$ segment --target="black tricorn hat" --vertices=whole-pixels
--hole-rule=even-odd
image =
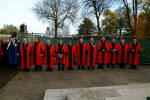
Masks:
[[[15,32],[13,32],[11,36],[11,38],[15,37],[16,38],[17,37],[17,33]]]

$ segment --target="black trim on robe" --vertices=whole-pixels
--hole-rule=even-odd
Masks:
[[[79,41],[80,47],[80,65],[82,65],[83,53],[83,45],[84,43],[81,44]]]
[[[37,53],[37,49],[38,43],[34,43],[34,51],[33,53],[34,61],[35,66],[36,64]]]
[[[47,44],[47,59],[48,69],[50,66],[51,61],[50,57],[51,55],[50,54],[51,44],[49,47]]]
[[[93,46],[90,42],[89,44],[90,46],[90,66],[93,66],[93,47],[95,44],[93,42]]]
[[[72,68],[72,46],[68,46],[69,48],[69,68]]]
[[[132,64],[134,64],[135,54],[136,52],[137,42],[134,46],[134,43],[132,43],[134,51],[133,53],[132,51]]]
[[[105,49],[105,52],[102,51],[102,63],[104,63],[104,54],[106,51],[105,45],[106,41],[103,42],[101,39],[102,45],[102,50]]]
[[[126,43],[124,43],[124,46],[121,42],[122,51],[121,62],[124,63],[125,51],[125,47]]]
[[[26,44],[23,44],[23,49],[24,61],[24,66],[28,65],[27,64],[27,50],[28,44],[24,45]]]

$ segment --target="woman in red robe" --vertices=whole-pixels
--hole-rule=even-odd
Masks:
[[[95,59],[96,61],[96,56],[97,52],[96,45],[94,42],[94,40],[92,37],[90,40],[90,43],[87,44],[87,55],[88,53],[87,60],[87,66],[90,71],[91,66],[93,69],[95,69],[95,61],[96,63]]]
[[[118,64],[120,64],[120,68],[125,68],[125,65],[127,62],[128,48],[128,44],[124,42],[126,41],[123,39],[122,38],[121,43],[118,44]]]
[[[44,46],[42,42],[41,43],[37,37],[36,36],[34,43],[32,45],[32,64],[35,65],[35,71],[42,71],[42,66],[44,62]]]
[[[115,39],[113,38],[111,43],[110,41],[108,48],[109,46],[108,53],[108,62],[107,66],[109,69],[109,64],[113,65],[112,66],[112,68],[114,68],[114,64],[116,64],[116,59],[118,47]]]
[[[52,46],[50,39],[49,41],[48,39],[47,44],[45,47],[45,59],[47,71],[52,71],[54,67],[54,64],[53,61],[54,63],[53,58],[55,55],[55,49],[53,45]]]
[[[64,71],[65,65],[65,44],[63,44],[62,39],[61,37],[59,41],[59,42],[56,46],[56,51],[55,49],[56,53],[56,64],[58,64],[58,69],[60,72],[60,70]],[[61,68],[61,66],[62,66],[62,67]]]
[[[138,44],[136,39],[133,39],[133,44],[132,42],[129,46],[129,53],[130,57],[129,60],[129,64],[132,66],[129,68],[133,69],[137,69],[137,67],[139,63],[139,58],[141,47],[139,43]]]
[[[106,40],[105,41],[105,37],[102,37],[102,39],[98,44],[98,62],[99,66],[98,64],[98,69],[104,69],[103,64],[107,64],[107,56],[108,48],[108,44]]]
[[[23,41],[23,45],[22,43],[20,47],[21,59],[21,70],[28,71],[31,69],[31,48],[30,44],[27,43],[27,39],[24,39]]]
[[[77,59],[78,70],[79,70],[81,66],[83,70],[84,69],[85,69],[84,65],[85,67],[85,59],[86,47],[86,43],[83,42],[83,38],[80,38],[80,43],[79,41],[76,45]]]
[[[74,68],[74,58],[76,55],[76,50],[75,46],[72,45],[72,41],[69,41],[69,45],[67,46],[66,47],[66,58],[67,56],[66,63],[66,68],[70,70],[73,70]]]

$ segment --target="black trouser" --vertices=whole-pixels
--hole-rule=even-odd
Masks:
[[[42,66],[38,65],[35,65],[35,71],[42,71]]]
[[[110,63],[108,63],[107,66],[108,69],[110,64]],[[111,64],[112,68],[114,68],[114,64]]]
[[[89,66],[88,69],[89,70],[92,68],[94,71],[95,67],[91,66]]]
[[[104,63],[98,65],[98,69],[104,69],[103,64]]]
[[[125,64],[124,63],[120,63],[120,68],[125,68]]]
[[[132,65],[131,63],[130,69],[137,69],[137,66],[136,65]]]
[[[63,64],[58,64],[58,70],[63,70],[64,72],[65,65]],[[62,67],[61,68],[61,66],[62,66]]]
[[[13,68],[15,70],[17,70],[17,64],[10,64],[9,66]]]
[[[84,68],[86,67],[78,65],[78,69],[79,71],[81,66],[82,70],[86,69]]]
[[[52,71],[53,69],[49,67],[48,66],[47,71]]]

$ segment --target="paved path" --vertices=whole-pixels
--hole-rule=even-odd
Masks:
[[[45,71],[41,72],[32,72],[34,71],[28,72],[20,72],[0,90],[0,100],[43,100],[46,88],[47,89],[56,89],[75,88],[85,88],[94,87],[111,86],[126,85],[130,84],[145,83],[150,83],[150,66],[139,66],[141,67],[137,70],[131,70],[127,68],[125,69],[121,69],[117,68],[113,69],[110,68],[110,69],[105,68],[104,70],[79,70],[59,72],[60,71],[48,72]]]
[[[146,100],[147,97],[150,97],[150,83],[146,83],[148,84],[141,84],[127,85],[115,86],[99,87],[82,88],[77,88],[61,89],[47,89],[44,98],[44,100]]]

